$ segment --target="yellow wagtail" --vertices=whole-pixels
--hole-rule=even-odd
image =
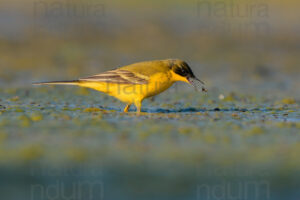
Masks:
[[[169,88],[174,82],[181,81],[186,82],[196,87],[195,81],[205,84],[195,76],[191,69],[186,62],[178,59],[167,59],[165,60],[145,61],[121,67],[117,69],[105,72],[76,80],[66,81],[60,81],[42,82],[34,83],[34,85],[76,85],[93,89],[105,93],[118,99],[123,102],[128,103],[124,109],[124,112],[127,112],[132,104],[135,104],[138,113],[140,113],[142,101],[146,98],[159,94]],[[202,91],[206,91],[206,89],[202,87]]]

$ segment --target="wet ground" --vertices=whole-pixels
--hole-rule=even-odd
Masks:
[[[78,187],[88,195],[92,195],[106,199],[154,198],[159,197],[178,199],[215,199],[231,194],[215,192],[214,187],[227,188],[227,192],[253,199],[258,195],[260,199],[280,199],[281,195],[292,198],[300,194],[296,188],[299,183],[300,121],[299,102],[292,98],[279,98],[236,93],[221,94],[216,90],[206,93],[197,93],[187,87],[179,92],[172,90],[144,102],[141,116],[136,116],[133,108],[127,113],[122,113],[123,104],[112,98],[91,90],[72,87],[35,87],[1,89],[0,141],[1,145],[0,154],[3,177],[10,177],[17,172],[18,176],[11,183],[23,192],[12,195],[18,198],[20,194],[35,199],[45,199],[52,195],[71,195],[73,187]],[[65,189],[49,194],[45,192],[51,187]],[[11,186],[4,190],[11,195]],[[79,185],[85,181],[93,186]],[[79,198],[80,194],[74,194]]]

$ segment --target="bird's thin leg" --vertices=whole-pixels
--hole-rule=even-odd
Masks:
[[[127,113],[125,112],[128,112],[129,108],[130,108],[131,104],[127,104],[123,111],[123,112]]]
[[[137,101],[136,100],[135,105],[137,109],[137,114],[140,115],[141,111],[141,105],[142,107],[141,101]]]

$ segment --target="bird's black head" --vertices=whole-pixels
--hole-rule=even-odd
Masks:
[[[181,60],[172,60],[172,71],[177,75],[179,75],[179,77],[177,76],[179,81],[182,81],[187,82],[194,86],[196,89],[196,82],[194,81],[197,81],[203,84],[204,84],[201,80],[196,77],[187,63]],[[203,87],[202,86],[202,91],[206,91],[207,90]]]
[[[179,61],[181,62],[174,63],[173,67],[172,65],[172,70],[177,74],[183,77],[190,78],[194,78],[195,76],[191,69],[187,63],[183,61]]]

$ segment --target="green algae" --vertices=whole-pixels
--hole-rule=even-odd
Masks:
[[[155,101],[145,101],[142,109],[144,114],[137,116],[134,112],[134,106],[129,113],[122,113],[124,105],[96,92],[89,91],[89,95],[77,95],[77,89],[71,88],[50,88],[43,94],[39,88],[29,89],[29,95],[25,96],[22,89],[15,89],[13,94],[9,92],[4,92],[5,101],[0,104],[6,107],[0,114],[0,126],[7,137],[1,142],[15,143],[18,147],[23,147],[23,142],[9,135],[22,135],[28,142],[33,138],[43,136],[46,141],[40,140],[41,144],[48,143],[43,150],[43,157],[57,150],[46,147],[53,142],[47,138],[55,137],[55,141],[60,141],[61,148],[67,150],[67,147],[62,147],[73,141],[79,142],[86,151],[83,156],[78,150],[68,154],[59,154],[50,158],[47,163],[59,156],[63,160],[83,161],[87,157],[94,157],[88,153],[96,147],[108,151],[121,144],[130,144],[126,152],[134,151],[134,147],[141,142],[150,145],[150,152],[154,150],[167,152],[179,146],[186,151],[204,147],[224,145],[232,151],[237,147],[244,146],[248,152],[252,151],[252,144],[256,142],[259,146],[263,144],[276,147],[280,139],[291,145],[300,141],[299,130],[299,107],[297,103],[293,103],[278,107],[274,106],[276,101],[283,101],[275,99],[267,103],[260,98],[247,95],[255,103],[249,104],[240,102],[244,95],[235,93],[230,101],[220,102],[215,94],[207,94],[201,105],[193,104],[193,94],[189,94],[191,101],[187,107],[178,100],[167,100],[171,93],[157,97]],[[218,157],[226,159],[225,154],[220,150]],[[114,152],[114,157],[124,152]],[[27,159],[38,159],[37,155]],[[150,153],[152,159],[156,158],[154,154]],[[142,157],[144,153],[136,153],[138,155]],[[193,160],[192,155],[185,155]],[[167,101],[172,101],[175,103],[163,103]],[[88,141],[96,144],[90,146]],[[9,148],[8,144],[2,151]],[[173,162],[180,162],[180,159],[176,160]],[[13,99],[18,95],[18,100]],[[275,161],[269,158],[269,162]],[[70,137],[70,141],[65,138]],[[11,159],[19,159],[16,157]]]
[[[91,90],[78,93],[78,88],[66,87],[46,87],[42,89],[36,88],[15,88],[13,93],[2,91],[1,102],[0,129],[0,165],[5,166],[13,166],[23,168],[37,165],[47,169],[51,166],[58,167],[84,165],[88,164],[88,168],[100,170],[114,170],[118,173],[128,173],[135,176],[139,169],[148,174],[156,174],[167,173],[171,168],[177,177],[182,172],[189,182],[196,184],[210,170],[220,167],[232,168],[239,166],[245,170],[253,170],[254,177],[267,167],[269,173],[263,177],[270,181],[279,177],[286,170],[296,173],[300,166],[298,159],[299,153],[300,136],[299,132],[300,124],[300,111],[297,99],[289,104],[283,103],[281,97],[275,97],[268,100],[264,97],[247,95],[229,92],[231,99],[221,100],[217,91],[209,93],[204,97],[190,91],[175,92],[169,91],[158,96],[154,100],[144,100],[142,109],[143,113],[137,117],[134,105],[127,113],[123,113],[124,104],[102,94]],[[218,180],[219,176],[213,176],[210,178]],[[202,176],[195,176],[195,171]],[[30,92],[24,93],[24,89]],[[246,99],[251,99],[251,103]]]

